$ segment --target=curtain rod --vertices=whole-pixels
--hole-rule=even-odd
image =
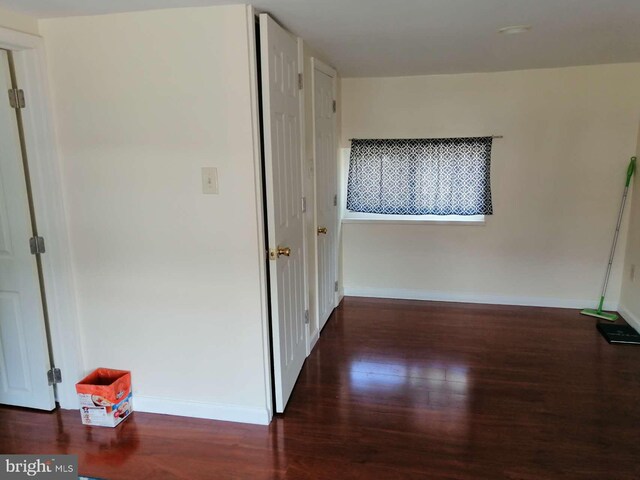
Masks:
[[[502,135],[491,135],[490,138],[497,139],[501,139],[505,137]],[[470,137],[452,137],[455,138],[472,138]],[[347,140],[350,141],[355,140],[354,138],[351,138]],[[441,137],[444,138],[453,138],[451,137]],[[363,140],[368,140],[366,139],[360,139]],[[378,140],[376,139],[370,139],[373,140]],[[396,139],[399,140],[404,140],[402,139]],[[440,138],[439,136],[438,140]]]

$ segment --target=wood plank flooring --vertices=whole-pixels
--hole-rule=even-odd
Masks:
[[[596,320],[579,315],[575,310],[346,298],[327,324],[312,355],[307,360],[285,414],[274,419],[269,427],[137,413],[116,429],[83,427],[76,411],[42,413],[5,407],[0,409],[0,453],[78,453],[81,474],[110,479],[459,479],[511,479],[526,480],[559,479],[637,480],[640,476],[640,347],[608,345],[595,329]]]

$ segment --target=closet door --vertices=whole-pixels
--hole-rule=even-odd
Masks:
[[[283,412],[302,368],[306,355],[305,294],[302,201],[302,169],[297,40],[266,14],[260,14],[260,23],[264,158],[264,164],[269,256],[274,384],[277,412]]]
[[[319,326],[322,330],[337,303],[338,216],[337,211],[337,165],[335,91],[336,71],[313,58],[313,96],[314,140],[316,180],[317,259],[317,298]]]
[[[7,51],[0,50],[0,403],[17,406],[49,410],[53,410],[55,406],[53,387],[48,385],[47,374],[50,366],[45,324],[36,259],[30,250],[30,239],[32,235],[31,217],[16,114],[10,103],[7,93],[12,87]]]

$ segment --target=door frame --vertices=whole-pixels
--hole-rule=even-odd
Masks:
[[[41,37],[0,27],[0,48],[13,52],[15,72],[20,88],[24,90],[27,104],[22,114],[35,213],[38,224],[39,234],[45,238],[47,252],[42,255],[43,276],[47,298],[53,357],[57,367],[62,370],[62,382],[56,386],[56,398],[62,409],[77,409],[78,405],[75,382],[84,376],[83,360],[77,312],[71,255],[60,170],[60,162],[53,123],[53,113],[48,83],[44,41]]]
[[[332,78],[332,84],[333,98],[337,103],[337,71],[333,68],[315,57],[311,57],[311,95],[313,152],[314,186],[314,232],[318,227],[318,206],[317,157],[315,109],[315,104],[316,96],[315,92],[316,76],[316,69]],[[319,287],[318,239],[317,234],[314,238],[314,256],[316,276],[315,289],[316,304],[314,313],[318,321],[318,331],[312,333],[312,338],[318,339],[320,332]],[[336,211],[336,225],[333,226],[336,233],[336,255],[334,259],[336,276],[339,277],[339,266],[338,262],[339,250],[339,233],[338,228],[340,215],[339,211]],[[336,154],[336,173],[339,174],[338,168],[337,117],[337,108],[333,120],[333,127],[335,143],[334,147]],[[338,306],[339,302],[339,292],[334,292],[334,308]],[[335,193],[340,199],[338,176],[336,175]],[[339,289],[340,291],[340,283],[338,278],[335,279],[339,282]],[[339,206],[339,201],[336,207],[336,210]]]

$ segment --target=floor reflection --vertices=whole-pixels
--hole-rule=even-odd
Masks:
[[[358,358],[351,361],[348,369],[349,385],[345,394],[356,396],[365,395],[381,405],[412,406],[410,424],[415,428],[426,431],[433,435],[446,435],[450,440],[452,437],[465,443],[469,434],[469,401],[472,391],[469,370],[466,365],[440,362],[415,362],[381,358]]]
[[[125,465],[132,455],[136,453],[139,447],[140,442],[140,438],[135,420],[134,413],[131,418],[126,419],[123,423],[114,428],[104,427],[86,427],[84,434],[84,447],[79,459],[79,466],[81,473],[83,470],[91,471],[93,467],[101,465],[107,465],[111,467],[117,467]]]
[[[386,387],[391,388],[399,388],[406,384],[407,378],[407,366],[398,363],[394,364],[385,364],[363,360],[356,360],[351,363],[350,368],[350,384],[352,389],[356,391],[368,392]]]
[[[380,358],[378,359],[354,359],[349,363],[350,386],[355,391],[370,391],[382,387],[399,388],[407,385],[424,386],[436,391],[449,391],[459,394],[467,394],[469,387],[468,367],[464,365],[436,363],[412,363],[408,361],[391,360]]]

